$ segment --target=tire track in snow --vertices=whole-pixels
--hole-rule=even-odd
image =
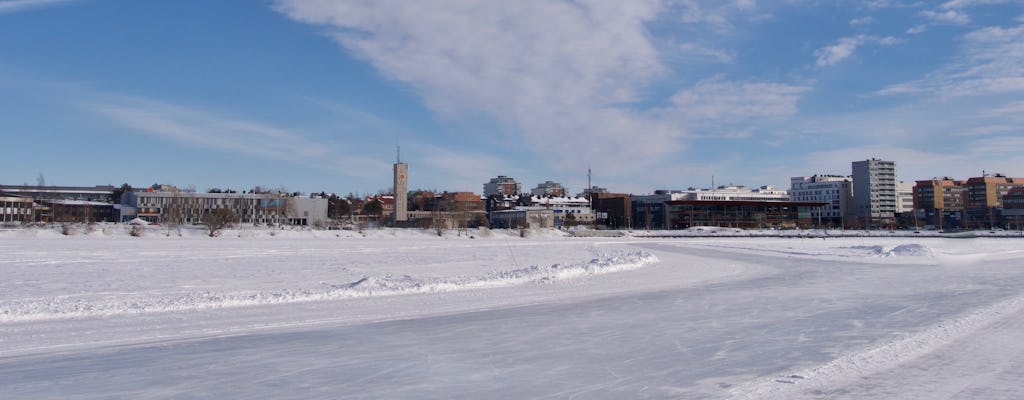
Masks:
[[[797,398],[812,391],[837,386],[856,378],[887,370],[907,361],[917,358],[969,335],[984,327],[1020,312],[1024,309],[1024,296],[1016,296],[1001,302],[975,310],[964,316],[942,321],[925,330],[892,340],[870,346],[856,353],[852,353],[815,367],[786,373],[775,377],[761,378],[732,389],[730,399],[734,400],[755,399],[784,399]]]

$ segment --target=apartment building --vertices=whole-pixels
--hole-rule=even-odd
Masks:
[[[964,181],[944,177],[916,181],[913,190],[913,200],[916,217],[926,226],[934,227],[938,229],[957,228],[963,227],[964,190]]]
[[[844,227],[846,218],[849,214],[852,200],[852,177],[836,175],[814,175],[807,177],[792,177],[790,181],[789,197],[790,201],[805,202],[813,202],[826,203],[822,207],[811,210],[811,218],[820,220],[824,225]]]
[[[1001,221],[1001,213],[1004,205],[1002,200],[1013,188],[1024,187],[1024,178],[1011,178],[1001,174],[985,174],[980,177],[973,177],[966,180],[964,184],[964,219],[966,228],[982,228],[999,226]]]
[[[852,162],[853,208],[852,213],[858,220],[859,225],[871,226],[888,225],[894,224],[897,211],[897,191],[896,166],[894,161],[886,161],[872,158],[868,160]]]
[[[552,181],[545,181],[545,182],[538,184],[537,187],[531,190],[531,194],[535,196],[545,196],[562,197],[566,196],[567,191],[560,183]]]
[[[484,196],[487,197],[494,195],[511,196],[515,196],[522,193],[522,185],[509,176],[499,176],[492,179],[488,182],[484,184],[483,189]]]

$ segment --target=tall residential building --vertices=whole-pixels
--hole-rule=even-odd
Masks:
[[[507,176],[498,176],[485,183],[483,188],[484,190],[483,196],[488,197],[493,195],[512,196],[517,196],[522,192],[521,185],[512,178]]]
[[[394,176],[394,190],[395,194],[394,201],[394,211],[392,214],[392,222],[403,222],[408,220],[408,179],[407,175],[408,171],[408,165],[399,161],[394,164],[393,170]]]
[[[962,227],[964,182],[947,177],[916,181],[913,191],[913,201],[917,216],[923,223],[940,229]]]
[[[852,200],[851,193],[852,180],[851,176],[827,175],[816,175],[808,177],[792,177],[789,195],[791,201],[802,202],[817,202],[828,204],[811,210],[811,217],[832,225],[843,226],[845,221],[845,217],[849,215],[850,205]]]
[[[535,188],[530,191],[533,196],[545,196],[562,197],[566,196],[566,190],[560,183],[551,181],[546,181],[541,183]]]
[[[1003,198],[1011,189],[1024,186],[1024,178],[1009,178],[1001,174],[984,174],[983,176],[969,178],[964,185],[964,195],[965,223],[967,227],[971,228],[996,226],[1000,217],[1003,206]]]
[[[861,219],[862,224],[872,225],[881,222],[892,222],[897,210],[897,190],[896,169],[894,161],[886,161],[872,158],[864,161],[857,161],[852,163],[853,194],[853,215]]]

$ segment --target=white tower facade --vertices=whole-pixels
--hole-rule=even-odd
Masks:
[[[876,159],[852,162],[853,194],[854,214],[869,221],[881,219],[892,219],[897,211],[897,186],[895,162]]]
[[[394,203],[393,222],[403,222],[408,220],[408,165],[399,161],[394,166],[393,170],[394,174],[394,193],[395,191]]]

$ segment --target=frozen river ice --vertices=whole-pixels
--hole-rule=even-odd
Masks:
[[[1024,397],[1024,258],[1018,239],[864,238],[795,239],[791,238],[592,239],[545,237],[522,238],[498,232],[488,235],[443,237],[387,231],[365,237],[306,232],[271,236],[204,238],[200,236],[133,238],[117,234],[70,237],[0,236],[2,282],[0,290],[0,392],[7,398],[610,398],[748,399],[765,398],[934,398],[1004,399]]]

